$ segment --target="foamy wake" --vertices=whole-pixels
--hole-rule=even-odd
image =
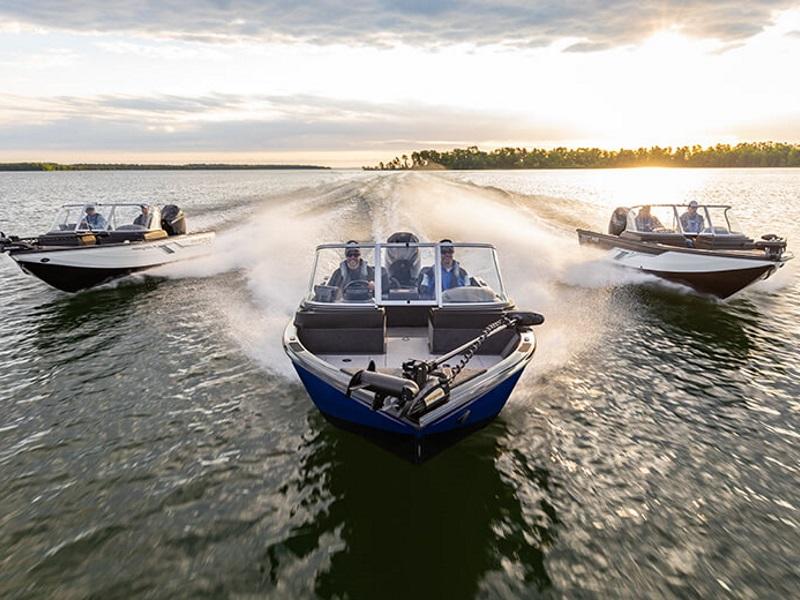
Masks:
[[[211,300],[224,306],[225,325],[232,338],[265,367],[284,374],[291,370],[281,348],[281,333],[306,290],[317,243],[351,240],[385,240],[393,231],[413,231],[423,240],[438,240],[445,237],[460,241],[492,242],[497,248],[506,288],[519,307],[543,313],[547,323],[538,329],[539,345],[534,373],[540,374],[559,367],[599,339],[605,323],[607,289],[617,285],[641,282],[655,278],[615,268],[600,259],[598,254],[579,248],[574,229],[550,218],[557,213],[560,200],[541,197],[525,197],[428,174],[406,173],[402,174],[381,174],[275,198],[265,199],[264,204],[252,210],[247,220],[218,233],[214,254],[206,258],[168,266],[149,272],[154,275],[171,278],[212,277],[234,270],[246,281],[246,293],[221,288]]]

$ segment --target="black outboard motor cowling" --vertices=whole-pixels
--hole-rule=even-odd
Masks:
[[[187,227],[185,215],[181,209],[175,205],[165,205],[161,212],[161,228],[171,236],[187,234]]]
[[[393,283],[402,287],[412,287],[416,286],[416,280],[420,271],[420,262],[419,251],[418,247],[399,248],[395,247],[386,249],[386,266],[390,280],[394,280]],[[386,241],[390,243],[419,243],[418,237],[412,233],[408,232],[398,232],[391,235]]]
[[[627,226],[627,219],[630,209],[623,207],[618,207],[613,211],[608,227],[608,231],[609,235],[619,236],[620,234],[624,232]]]

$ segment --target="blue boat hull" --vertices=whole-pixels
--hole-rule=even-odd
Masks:
[[[375,411],[360,401],[348,397],[342,392],[294,362],[295,368],[313,402],[324,415],[335,422],[343,422],[368,429],[418,438],[434,435],[450,433],[459,430],[470,430],[488,422],[500,412],[508,399],[522,373],[522,368],[493,388],[423,427],[416,427],[406,422],[396,419],[382,411]]]

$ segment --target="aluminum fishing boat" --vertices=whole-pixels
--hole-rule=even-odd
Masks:
[[[579,242],[609,250],[608,259],[615,264],[654,275],[669,281],[687,286],[698,292],[725,299],[757,281],[771,276],[794,256],[786,250],[786,240],[773,234],[765,235],[759,240],[754,240],[741,233],[729,213],[731,207],[726,205],[702,205],[692,202],[687,205],[658,204],[616,208],[612,215],[607,234],[578,229]]]
[[[113,204],[64,204],[50,230],[46,234],[28,238],[0,235],[0,251],[8,254],[25,273],[32,275],[60,290],[74,292],[135,272],[166,264],[202,256],[211,252],[215,234],[211,232],[189,234],[187,230],[185,215],[176,205],[168,205],[162,208],[150,205],[117,203]]]
[[[416,440],[459,430],[471,430],[487,423],[500,412],[526,366],[531,362],[537,342],[531,327],[544,322],[542,315],[517,311],[504,290],[494,248],[490,244],[440,242],[422,243],[411,233],[396,233],[385,243],[326,244],[318,246],[309,291],[284,333],[283,346],[313,402],[328,419],[349,429],[381,432]],[[420,444],[415,445],[417,454],[422,452]]]

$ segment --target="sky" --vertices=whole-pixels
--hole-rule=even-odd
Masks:
[[[248,0],[142,0],[124,3],[95,0],[0,0],[0,161],[309,163],[340,167],[373,164],[416,149],[464,147],[624,147],[769,141],[800,142],[800,0],[529,1],[422,0],[276,1]]]

